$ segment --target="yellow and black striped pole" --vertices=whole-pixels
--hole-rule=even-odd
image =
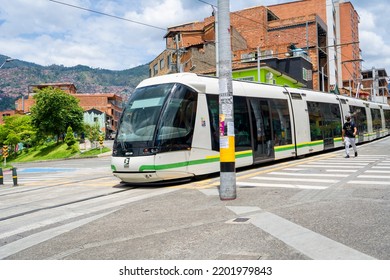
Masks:
[[[236,198],[236,185],[235,162],[235,146],[234,123],[233,93],[232,86],[232,73],[231,50],[230,16],[229,0],[218,0],[218,34],[219,42],[218,46],[219,68],[219,120],[220,152],[220,187],[219,192],[221,200],[232,200]]]
[[[4,159],[4,168],[6,165],[6,160],[8,156],[8,146],[6,145],[5,144],[2,148],[2,155]]]
[[[17,183],[17,175],[16,168],[12,168],[12,175],[13,181],[13,185],[15,186],[19,185]]]
[[[3,181],[4,183],[3,178],[3,172],[1,166],[0,168],[0,185],[3,185]]]

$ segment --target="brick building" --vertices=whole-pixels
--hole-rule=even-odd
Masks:
[[[267,59],[275,58],[285,59],[287,53],[293,56],[302,56],[312,63],[311,69],[304,69],[298,70],[308,72],[311,79],[311,87],[317,90],[328,91],[336,86],[341,89],[346,86],[356,89],[359,84],[361,75],[360,54],[358,35],[358,29],[359,17],[351,2],[340,0],[336,1],[326,0],[304,0],[268,6],[259,6],[237,11],[231,13],[230,20],[232,28],[232,39],[233,69],[242,67],[242,63],[249,57],[260,49],[260,55],[262,62],[267,63]],[[169,28],[166,37],[166,50],[150,63],[150,76],[160,75],[172,72],[176,72],[178,67],[180,71],[190,71],[201,73],[213,68],[215,73],[215,16],[210,16],[203,21]],[[289,73],[290,68],[276,70]],[[203,54],[197,56],[197,52]]]
[[[386,103],[390,104],[389,90],[388,86],[389,86],[387,79],[388,77],[387,73],[385,69],[379,69],[373,68],[372,70],[368,70],[362,71],[362,84],[361,88],[363,93],[363,97],[361,93],[360,94],[361,98],[370,100],[381,103]]]
[[[29,91],[27,95],[15,101],[16,113],[23,114],[29,113],[31,108],[35,103],[33,97],[35,90],[39,90],[48,87],[59,88],[67,93],[71,94],[79,100],[79,104],[84,110],[84,121],[92,124],[96,122],[99,123],[101,131],[108,135],[112,132],[117,130],[118,123],[122,110],[122,103],[123,101],[122,96],[115,94],[102,93],[90,94],[78,94],[75,85],[72,83],[49,83],[45,84],[33,85],[29,86]]]
[[[15,115],[15,110],[7,110],[3,111],[0,111],[0,125],[3,124],[4,124],[4,117],[6,117],[10,116]]]

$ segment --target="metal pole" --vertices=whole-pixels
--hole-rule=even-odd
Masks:
[[[375,67],[373,67],[372,70],[372,78],[373,76],[372,81],[373,81],[372,84],[373,88],[372,86],[373,89],[372,94],[373,95],[372,97],[372,101],[375,102],[376,102],[376,85],[375,80],[376,82],[376,74]]]
[[[0,185],[3,185],[3,171],[1,167],[0,168]]]
[[[216,77],[219,77],[219,49],[219,37],[218,33],[219,28],[218,17],[218,10],[217,12],[214,8],[214,6],[212,6],[213,8],[215,20],[215,46],[216,64]]]
[[[16,168],[12,168],[12,175],[13,181],[13,185],[16,186],[18,185],[17,180],[17,173]]]
[[[260,78],[261,80],[260,73],[261,68],[260,64],[261,56],[260,58],[261,54],[260,51],[260,47],[257,47],[257,63],[258,79],[258,83],[262,82],[261,81]]]
[[[322,65],[321,69],[322,79],[322,92],[324,92],[324,68]]]
[[[231,59],[230,8],[229,0],[218,0],[219,40],[218,53],[219,51],[219,112],[220,158],[220,185],[219,192],[221,200],[232,200],[236,198],[236,185],[235,162],[235,146],[234,123],[233,93],[232,86],[232,63]]]
[[[180,65],[180,56],[179,39],[179,35],[177,34],[175,35],[176,47],[176,65],[177,71],[175,72],[179,73],[181,72]]]

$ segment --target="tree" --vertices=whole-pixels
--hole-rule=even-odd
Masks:
[[[83,130],[83,109],[80,107],[79,102],[75,97],[57,88],[48,87],[37,91],[33,98],[34,98],[36,102],[34,106],[32,106],[31,111],[32,123],[41,134],[47,136],[57,136],[57,143],[63,134],[64,135],[68,127],[71,126],[76,133]]]
[[[21,140],[20,138],[16,133],[12,132],[10,133],[9,133],[5,142],[4,143],[11,146],[12,148],[11,150],[15,151],[16,150],[15,148],[17,144],[21,142]]]
[[[76,140],[73,133],[72,127],[69,126],[66,133],[66,137],[65,137],[64,141],[67,145],[69,147],[73,146],[76,142]]]
[[[84,127],[86,134],[86,138],[90,141],[92,146],[95,146],[95,141],[97,141],[101,133],[100,132],[99,124],[97,123],[96,123],[93,125],[91,125],[86,123],[85,122]]]
[[[9,116],[4,118],[4,124],[0,126],[0,145],[7,144],[16,144],[21,142],[26,146],[31,146],[37,141],[36,137],[37,133],[31,123],[31,117],[27,115],[15,115]]]

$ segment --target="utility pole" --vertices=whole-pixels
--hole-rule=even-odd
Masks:
[[[179,39],[179,35],[177,34],[175,35],[176,49],[176,72],[179,73],[181,72],[180,65],[180,56]]]
[[[377,71],[375,67],[373,67],[372,70],[372,81],[373,95],[372,100],[373,102],[377,102],[377,95],[379,95],[379,89],[378,76]]]
[[[220,149],[220,185],[219,192],[221,200],[234,200],[236,197],[236,185],[235,162],[235,146],[234,123],[233,93],[232,86],[232,72],[231,49],[230,3],[230,0],[218,0],[218,18],[219,24],[218,31],[219,45],[218,43],[219,63],[219,127]]]
[[[258,45],[257,50],[257,67],[258,83],[262,82],[261,81],[261,72],[260,74],[261,68],[261,55],[260,48]]]
[[[219,77],[219,52],[218,48],[219,44],[218,32],[219,28],[218,19],[218,11],[212,6],[214,18],[215,18],[215,46],[216,64],[216,77]]]

